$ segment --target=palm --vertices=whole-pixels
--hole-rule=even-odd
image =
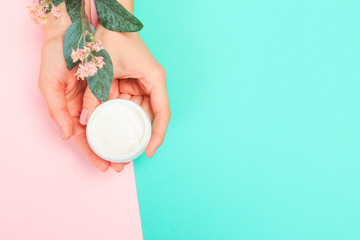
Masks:
[[[120,98],[132,100],[142,106],[147,113],[152,122],[153,118],[153,113],[150,101],[150,91],[153,86],[153,82],[144,77],[146,75],[150,75],[148,69],[154,70],[158,65],[158,64],[147,47],[140,38],[133,39],[126,44],[120,41],[115,41],[113,40],[119,37],[118,33],[110,31],[102,31],[102,26],[99,24],[98,30],[95,35],[97,39],[101,40],[103,45],[110,55],[114,65],[114,78],[110,94],[109,99],[113,99]],[[99,100],[97,104],[101,104]]]
[[[82,81],[78,81],[74,75],[74,70],[70,71],[67,68],[63,55],[63,38],[56,38],[45,42],[42,51],[42,59],[40,75],[40,80],[42,85],[47,88],[51,88],[55,90],[60,95],[65,93],[66,105],[69,112],[72,118],[79,118],[81,110],[82,104],[82,97],[86,86],[86,82]]]
[[[110,94],[110,99],[119,98],[129,99],[141,105],[147,113],[153,122],[152,135],[146,150],[146,155],[151,158],[159,146],[162,144],[170,117],[170,112],[168,98],[166,90],[166,76],[165,71],[162,67],[156,60],[137,33],[119,33],[107,30],[98,23],[97,29],[95,34],[95,38],[101,40],[102,44],[112,59],[114,71],[114,79]],[[84,95],[83,107],[86,111],[87,119],[96,107],[101,103],[91,92],[88,87]],[[81,124],[87,124],[85,119]]]
[[[147,87],[138,79],[134,79],[130,78],[128,79],[121,79],[118,81],[119,95],[120,98],[129,98],[134,101],[138,103],[147,113],[151,121],[153,121],[153,113],[150,102],[148,87]]]
[[[73,68],[70,72],[67,68],[63,55],[63,38],[55,38],[45,42],[42,51],[42,61],[41,65],[39,85],[47,101],[50,110],[50,114],[57,124],[63,128],[62,131],[68,133],[65,138],[72,136],[79,147],[93,163],[98,169],[105,170],[109,167],[109,163],[97,156],[91,149],[86,138],[86,129],[84,125],[79,124],[79,119],[82,108],[83,97],[86,86],[86,81],[77,80],[74,74],[77,68]]]

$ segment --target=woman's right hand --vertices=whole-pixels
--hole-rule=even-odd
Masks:
[[[166,74],[164,69],[157,61],[141,38],[138,33],[122,33],[111,31],[106,29],[99,23],[96,29],[95,38],[101,40],[102,44],[109,54],[112,60],[114,69],[114,78],[110,94],[110,99],[123,98],[132,100],[142,106],[149,116],[153,121],[152,135],[146,148],[145,152],[148,157],[152,157],[163,142],[170,118],[170,110],[168,96],[166,88]],[[88,86],[84,94],[83,109],[80,120],[81,124],[86,125],[89,117],[94,110],[101,103],[92,93]]]

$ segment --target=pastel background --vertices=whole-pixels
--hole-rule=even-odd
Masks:
[[[340,239],[351,240],[360,239],[360,187],[359,108],[360,2],[353,0],[292,0],[232,0],[216,1],[212,0],[154,1],[137,0],[135,13],[146,25],[141,34],[159,62],[167,69],[172,116],[165,142],[153,159],[141,158],[134,162],[136,181],[144,239],[204,239],[297,240]],[[27,20],[24,1],[2,1],[1,6],[2,53],[1,62],[2,76],[1,109],[0,214],[0,239],[58,239],[142,239],[133,172],[131,165],[121,174],[97,172],[71,142],[63,142],[58,135],[57,129],[48,117],[44,102],[36,87],[42,31]],[[17,17],[8,9],[19,9]]]
[[[168,89],[171,101],[172,117],[165,143],[151,161],[144,158],[134,162],[144,239],[186,239],[209,240],[213,239],[236,240],[320,240],[351,240],[360,239],[360,147],[360,116],[359,111],[360,93],[360,2],[356,0],[210,0],[156,1],[137,0],[135,13],[144,23],[145,27],[141,34],[157,58],[166,68],[168,77]]]
[[[1,53],[1,70],[2,74],[0,100],[1,117],[0,124],[0,240],[96,240],[105,239],[109,240],[128,239],[141,240],[142,236],[133,166],[127,166],[123,173],[117,174],[113,171],[102,173],[96,170],[85,156],[80,152],[72,141],[66,142],[62,140],[58,129],[49,117],[46,105],[37,86],[41,47],[43,40],[42,29],[30,21],[25,6],[31,1],[0,1],[1,12],[0,17],[2,36],[0,40],[2,48]]]

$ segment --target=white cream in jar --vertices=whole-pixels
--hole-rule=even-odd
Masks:
[[[151,134],[151,123],[145,111],[137,104],[130,100],[118,99],[107,101],[96,108],[89,118],[86,129],[87,138],[90,146],[95,153],[106,160],[114,162],[128,162],[135,159],[143,153],[149,141]]]

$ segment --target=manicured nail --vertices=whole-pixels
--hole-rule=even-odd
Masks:
[[[59,127],[60,134],[63,139],[64,139],[65,136],[61,128]]]
[[[86,123],[88,112],[85,108],[83,108],[81,113],[80,118],[79,120],[80,124],[85,125]]]

